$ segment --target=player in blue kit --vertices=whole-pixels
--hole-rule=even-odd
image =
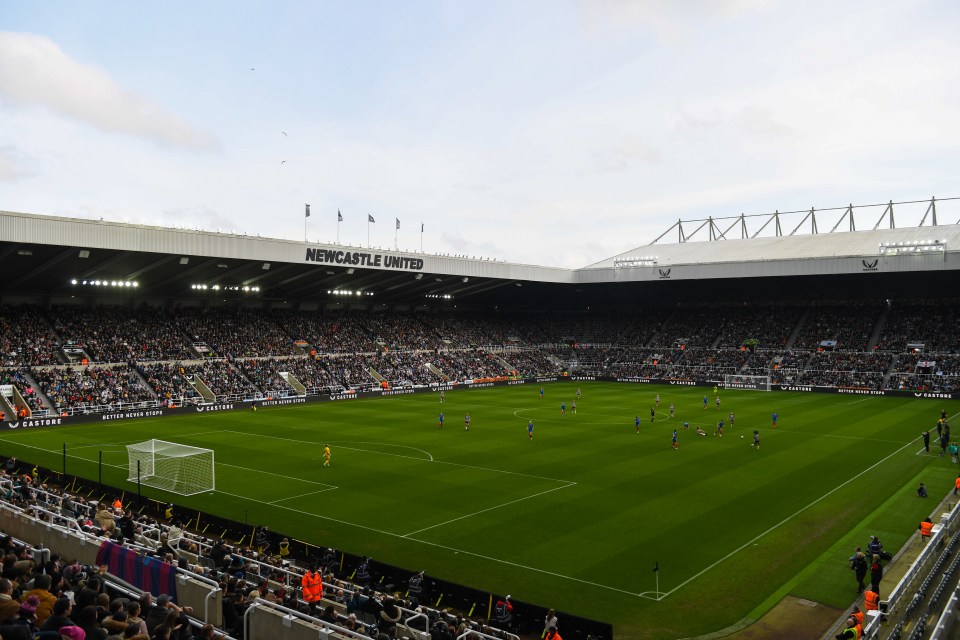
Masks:
[[[543,399],[544,395],[544,388],[542,387],[540,387],[539,391],[539,395],[540,399]]]
[[[721,438],[723,435],[724,421],[721,419],[718,423],[718,424],[715,431],[715,436],[719,435]]]
[[[567,403],[563,402],[561,404],[561,415],[565,415],[566,411],[566,404]]]
[[[639,416],[637,416],[635,417],[635,421],[636,433],[640,434],[639,433],[640,431],[639,429],[640,425],[640,421]]]
[[[679,449],[678,448],[678,435],[677,430],[673,429],[672,440],[672,448],[675,450]]]
[[[778,414],[776,412],[772,414],[772,426],[773,428],[777,428]]]
[[[530,420],[527,425],[529,440],[532,440],[533,438],[534,424],[532,420]]]
[[[439,414],[438,421],[438,428],[442,429],[444,421],[444,415],[442,412]]]
[[[705,395],[703,398],[703,409],[707,409],[708,405],[708,397]]]

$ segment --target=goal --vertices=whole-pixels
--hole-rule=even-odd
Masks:
[[[771,391],[771,377],[768,375],[728,375],[724,375],[724,389],[742,389],[766,391]]]
[[[144,485],[183,495],[191,495],[215,489],[214,461],[214,450],[194,447],[155,439],[127,446],[129,466],[128,481],[139,481]]]

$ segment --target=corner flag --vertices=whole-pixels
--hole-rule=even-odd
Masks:
[[[305,206],[305,217],[310,217],[310,206],[311,205],[307,204]]]
[[[368,214],[368,223],[375,223],[375,221],[374,217],[370,214]]]
[[[396,219],[395,220],[395,228],[398,229],[400,228],[400,222],[398,218]]]
[[[343,221],[343,217],[339,209],[338,212],[338,222],[342,222]]]
[[[653,570],[653,572],[657,573],[659,570],[659,565],[656,561]]]

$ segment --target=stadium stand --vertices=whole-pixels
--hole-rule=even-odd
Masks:
[[[949,304],[934,306],[922,301],[900,301],[883,324],[881,305],[821,305],[789,307],[790,323],[768,306],[680,307],[651,313],[662,324],[598,315],[589,320],[570,314],[549,320],[530,314],[488,317],[446,315],[435,319],[421,314],[332,313],[200,312],[193,310],[153,313],[143,309],[93,309],[59,306],[47,313],[36,307],[4,307],[0,311],[11,332],[4,336],[7,361],[19,363],[2,369],[4,379],[16,387],[34,413],[114,411],[119,404],[179,405],[203,401],[202,384],[219,400],[283,397],[300,393],[281,373],[291,376],[309,395],[376,388],[382,380],[391,386],[425,386],[440,382],[570,374],[629,378],[644,377],[691,381],[721,381],[730,374],[770,375],[774,383],[876,390],[915,390],[951,393],[960,388],[960,355],[955,341],[939,322],[923,322],[935,310],[957,309]],[[92,364],[67,367],[20,363],[19,353],[30,354],[31,362],[48,363],[56,354],[56,344],[75,345]],[[188,360],[192,341],[201,342],[224,357]],[[911,329],[881,329],[876,350],[863,350],[876,326],[902,322]],[[922,354],[880,348],[920,343],[943,346],[944,352],[927,347]],[[344,333],[357,340],[360,349],[348,352],[346,343],[330,338]],[[786,344],[792,332],[797,336],[792,349],[765,348],[761,345]],[[462,326],[467,337],[459,341],[440,337],[457,331]],[[611,342],[578,342],[580,335]],[[452,346],[484,341],[485,348]]]

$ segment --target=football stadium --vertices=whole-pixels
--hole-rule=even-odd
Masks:
[[[960,226],[944,222],[943,204],[930,199],[919,225],[896,227],[893,203],[874,209],[873,229],[855,230],[854,207],[834,211],[680,222],[656,241],[580,269],[9,212],[0,213],[3,499],[0,510],[6,554],[4,577],[17,577],[20,559],[81,595],[98,590],[152,607],[148,594],[168,596],[160,612],[197,635],[242,638],[541,638],[556,626],[566,638],[822,638],[845,632],[852,614],[859,638],[953,638],[957,595],[957,450],[950,428],[960,419]],[[45,575],[32,588],[56,589]]]

